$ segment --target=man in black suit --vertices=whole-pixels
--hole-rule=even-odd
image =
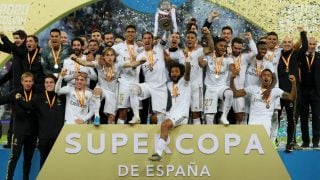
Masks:
[[[312,140],[313,148],[319,149],[320,125],[320,75],[319,77],[320,71],[320,54],[315,51],[317,44],[316,38],[308,38],[308,50],[303,58],[301,58],[300,66],[301,72],[301,118],[300,116],[301,122],[301,127],[303,144],[302,145],[303,148],[309,148],[310,144],[309,129],[308,125],[309,109],[309,105],[311,106],[312,118],[312,133],[313,135]]]

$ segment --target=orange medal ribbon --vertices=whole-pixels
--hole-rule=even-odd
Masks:
[[[28,58],[29,68],[31,71],[31,66],[34,61],[37,54],[39,50],[37,47],[36,50],[34,54],[30,60],[30,55],[28,51]]]
[[[56,96],[55,94],[53,98],[51,102],[47,91],[45,91],[47,102],[48,100],[48,104],[50,108],[51,109],[55,101],[56,97]]]
[[[25,97],[27,103],[28,102],[31,100],[32,96],[32,89],[30,92],[28,97],[28,95],[26,91],[24,89],[24,93]]]

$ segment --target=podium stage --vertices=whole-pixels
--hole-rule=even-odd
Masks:
[[[279,154],[288,171],[290,175],[293,180],[297,179],[298,180],[305,180],[320,179],[320,151],[312,150],[305,150],[301,151],[295,151],[291,153],[286,153],[283,151],[278,151]],[[10,153],[9,149],[4,149],[0,146],[0,179],[5,179],[5,174],[7,166],[7,162],[9,157],[9,153]],[[40,158],[39,151],[35,151],[32,163],[32,167],[30,176],[30,180],[36,179],[39,171],[39,160]],[[16,180],[22,179],[22,155],[17,165],[17,166],[14,178]]]

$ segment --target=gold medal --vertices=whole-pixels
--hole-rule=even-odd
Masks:
[[[313,64],[315,56],[315,52],[314,54],[313,52],[311,62],[310,61],[308,57],[309,56],[306,56],[306,60],[309,72],[310,74],[311,70],[311,67]]]
[[[215,78],[218,79],[219,77],[218,73],[217,75],[216,73]]]
[[[152,73],[153,70],[153,67],[149,65],[149,69]]]
[[[289,73],[289,69],[287,67],[285,72],[288,73]]]
[[[266,108],[269,109],[270,107],[269,103],[268,105],[267,103]]]
[[[54,60],[55,65],[54,66],[55,69],[58,69],[59,65],[58,67],[58,60],[60,55],[61,49],[61,45],[60,45],[57,53],[55,52],[53,48],[51,48],[52,53]]]

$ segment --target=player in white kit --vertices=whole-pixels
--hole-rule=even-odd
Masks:
[[[133,68],[138,66],[146,61],[131,61],[133,62],[116,61],[116,56],[115,51],[111,48],[106,48],[103,53],[101,58],[98,62],[94,61],[90,62],[89,61],[85,61],[75,57],[71,57],[71,59],[82,65],[96,68],[98,72],[98,84],[94,91],[102,91],[102,94],[97,93],[95,102],[99,104],[98,109],[94,108],[95,114],[95,119],[94,125],[100,125],[99,119],[99,115],[100,99],[101,96],[107,100],[104,107],[104,112],[109,116],[108,119],[109,123],[111,124],[115,122],[115,119],[117,103],[116,97],[117,91],[117,81],[120,71],[124,68]]]
[[[278,48],[278,35],[274,32],[269,32],[267,35],[266,44],[267,42],[268,49],[267,53],[265,57],[266,58],[273,64],[274,72],[276,76],[277,80],[275,86],[275,87],[279,87],[278,80],[278,66],[281,54],[282,48]],[[276,105],[275,111],[272,118],[272,127],[271,132],[272,140],[274,143],[277,137],[277,136],[279,124],[279,119],[278,112],[281,108],[280,102],[280,98],[279,98],[275,101]]]
[[[55,92],[60,95],[65,93],[66,97],[66,101],[65,120],[65,124],[82,124],[86,123],[89,119],[91,119],[94,114],[92,107],[91,109],[92,103],[92,92],[86,89],[87,75],[88,74],[80,72],[75,75],[75,85],[74,87],[68,86],[61,87],[63,77],[67,74],[67,70],[66,69],[62,69],[59,77],[55,87]]]
[[[207,67],[205,79],[204,84],[205,82],[206,88],[204,103],[204,111],[207,124],[214,124],[214,117],[217,112],[218,102],[219,99],[223,101],[223,112],[220,120],[222,124],[227,125],[230,123],[227,119],[227,115],[232,105],[233,95],[232,91],[229,87],[229,72],[234,69],[233,61],[230,57],[226,57],[225,54],[227,45],[225,39],[220,38],[216,42],[215,47],[215,51],[203,59],[199,59],[199,65],[204,68]]]
[[[232,51],[231,57],[235,66],[236,77],[235,80],[235,85],[237,89],[243,89],[244,87],[247,67],[250,61],[257,53],[257,49],[252,37],[251,33],[247,32],[249,33],[245,33],[245,38],[249,40],[249,44],[251,51],[247,53],[241,53],[243,46],[244,41],[240,38],[234,38],[231,43]],[[246,121],[242,120],[244,119],[245,105],[245,98],[243,97],[234,97],[232,106],[235,113],[235,116],[237,124],[246,124]]]
[[[273,114],[276,107],[275,101],[278,97],[292,101],[296,98],[296,81],[294,76],[290,74],[289,79],[292,84],[292,88],[290,93],[285,92],[279,88],[275,87],[274,89],[270,87],[273,80],[273,72],[269,69],[264,69],[261,73],[261,82],[259,86],[255,85],[246,87],[245,89],[239,89],[241,90],[235,88],[234,81],[235,75],[231,74],[231,81],[230,86],[234,93],[234,97],[239,97],[247,95],[250,97],[250,106],[249,125],[263,125],[268,135],[270,136],[271,124]],[[266,89],[271,89],[270,95],[265,98],[264,99],[262,94]]]
[[[167,79],[163,47],[159,44],[153,45],[154,38],[151,32],[144,32],[142,36],[142,40],[144,45],[144,50],[137,56],[137,60],[144,60],[148,61],[141,66],[142,70],[145,77],[145,83],[134,84],[131,86],[131,90],[130,99],[133,99],[132,107],[134,115],[131,121],[128,122],[131,124],[140,124],[139,105],[138,100],[142,100],[151,97],[152,105],[152,110],[157,118],[157,123],[160,124],[164,120],[164,116],[166,111],[167,101],[167,90],[166,85]]]
[[[119,83],[117,99],[117,105],[119,109],[119,117],[117,121],[117,124],[124,124],[127,118],[127,114],[128,110],[132,105],[131,104],[133,100],[133,99],[128,98],[130,97],[130,84],[135,84],[139,83],[139,78],[140,66],[139,66],[135,68],[128,68],[124,69],[120,72],[119,79],[118,78]],[[136,61],[136,57],[142,50],[143,49],[139,48],[135,42],[136,32],[136,27],[133,25],[128,25],[125,30],[125,41],[122,43],[113,46],[112,48],[116,51],[117,57],[117,61],[123,61],[126,63],[130,63]],[[138,103],[140,102],[135,102]]]
[[[66,69],[67,69],[67,73],[65,77],[64,76],[64,81],[66,81],[68,86],[73,86],[75,85],[75,81],[74,77],[77,72],[84,72],[88,74],[87,85],[88,88],[90,84],[90,79],[94,81],[98,80],[97,79],[97,75],[93,68],[83,66],[75,62],[69,57],[63,61],[63,68]],[[76,38],[71,41],[71,42],[73,54],[77,56],[77,58],[79,58],[85,60],[86,60],[86,55],[83,54],[83,49],[84,43],[81,38]]]
[[[156,151],[148,160],[155,161],[160,161],[164,150],[166,146],[166,142],[168,137],[169,130],[182,124],[187,124],[189,115],[191,89],[190,78],[190,71],[191,67],[190,62],[186,60],[185,66],[176,62],[172,63],[169,70],[170,74],[169,74],[171,81],[167,83],[167,88],[169,89],[171,97],[172,105],[170,109],[166,114],[166,118],[161,125],[161,131],[160,138],[157,140]]]
[[[186,40],[187,46],[184,51],[185,57],[185,59],[190,58],[191,68],[190,80],[191,86],[191,108],[192,118],[193,124],[201,124],[200,117],[203,110],[203,67],[199,65],[198,59],[204,56],[205,56],[205,52],[210,52],[211,49],[214,49],[214,46],[212,38],[210,34],[210,32],[207,28],[203,28],[202,31],[204,35],[208,42],[209,47],[204,48],[197,45],[197,35],[196,33],[192,31],[188,31],[186,35]],[[182,58],[179,63],[184,63]]]

